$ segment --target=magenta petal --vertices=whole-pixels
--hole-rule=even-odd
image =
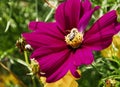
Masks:
[[[51,80],[55,81],[61,78],[70,70],[73,76],[75,76],[77,78],[81,77],[80,76],[78,72],[77,71],[76,72],[77,68],[74,64],[73,62],[73,58],[71,54],[70,56],[71,53],[67,52],[69,53],[65,55],[69,57],[67,60],[67,57],[63,59],[67,61],[63,62],[65,61],[60,62],[63,64],[58,68],[60,69],[57,69],[49,78],[48,76],[47,82],[51,82]],[[57,63],[59,63],[58,61]]]
[[[68,30],[74,27],[77,27],[78,21],[79,23],[80,9],[80,0],[68,0],[64,2],[65,3],[59,4],[61,5],[57,8],[55,16],[56,21],[61,29],[65,30],[66,28]]]
[[[92,63],[94,59],[93,54],[91,49],[85,47],[80,49],[79,49],[75,52],[74,57],[74,62],[75,60],[74,64],[77,66],[79,66],[83,64],[84,66],[84,64],[87,65],[91,64]]]
[[[30,23],[29,27],[35,31],[31,33],[25,33],[21,35],[24,37],[28,44],[29,44],[35,49],[36,49],[42,46],[53,45],[62,44],[66,44],[64,40],[64,36],[58,28],[57,28],[55,23],[50,23],[36,22],[30,22]]]
[[[43,32],[49,32],[52,36],[52,34],[55,35],[56,34],[60,36],[61,37],[62,37],[66,34],[58,28],[57,24],[53,22],[54,23],[50,22],[40,22],[32,21],[28,24],[30,25],[28,26],[30,30],[36,31],[39,32],[37,31],[45,33]]]
[[[68,48],[67,47],[66,45],[58,44],[57,45],[49,46],[48,45],[44,46],[41,47],[35,50],[30,57],[32,58],[36,58],[36,59],[41,57],[46,56],[52,53],[56,53],[61,51]]]
[[[89,30],[88,32],[87,30],[87,32],[86,35],[88,37],[90,36],[88,35],[94,34],[102,29],[108,26],[113,23],[115,23],[117,19],[117,15],[115,10],[114,10],[112,11],[111,11],[105,14],[99,19],[95,22]],[[88,33],[89,33],[91,34],[87,34]],[[100,30],[98,30],[99,28]]]
[[[117,21],[115,29],[116,33],[120,31],[120,23],[118,22]]]
[[[80,20],[77,28],[79,28],[77,29],[81,32],[85,30],[91,18],[93,13],[101,7],[97,6],[95,8],[90,10],[91,11],[86,12]]]
[[[80,76],[76,70],[77,68],[74,64],[73,59],[74,61],[74,58],[72,52],[66,47],[68,46],[63,46],[59,45],[54,47],[53,46],[49,47],[51,46],[42,47],[34,51],[32,55],[31,54],[31,58],[35,58],[39,63],[40,64],[40,68],[41,72],[42,72],[46,73],[44,75],[40,74],[43,76],[46,76],[47,78],[47,80],[45,81],[49,82],[53,82],[59,80],[61,78],[70,70],[73,75],[78,78],[79,76],[80,78]]]
[[[49,82],[53,81],[51,82],[59,80],[60,79],[64,76],[66,76],[64,75],[68,73],[66,72],[68,72],[70,67],[71,67],[69,62],[66,62],[62,65],[54,72],[48,77],[46,81]]]
[[[71,65],[70,61],[71,62],[69,58],[70,50],[67,50],[69,49],[62,47],[64,48],[60,47],[56,47],[57,48],[59,49],[55,50],[55,47],[54,47],[43,47],[39,48],[39,50],[34,51],[34,54],[33,52],[32,57],[36,59],[39,63],[40,64],[40,68],[41,72],[43,72],[46,74],[42,76],[46,76],[47,78],[47,82],[52,82],[57,80],[63,77],[68,71],[69,68],[70,70],[70,63]]]
[[[84,1],[81,0],[81,4],[80,8],[81,6],[80,13],[80,19],[81,19],[83,15],[87,12],[92,10],[92,6],[90,0],[82,0]]]
[[[78,66],[77,66],[73,63],[75,62],[71,63],[71,66],[70,70],[72,75],[77,78],[80,78],[80,74],[77,72],[78,68]],[[74,58],[74,60],[75,60],[75,59]]]
[[[75,78],[80,78],[80,76],[79,72],[75,71],[79,68],[77,68],[74,66],[75,67],[70,70],[72,74]]]
[[[85,13],[90,10],[92,9],[91,2],[88,0],[84,0],[83,5],[82,3],[82,8],[84,12],[82,13]]]
[[[86,32],[84,37],[83,46],[88,47],[89,47],[93,50],[99,50],[103,49],[107,47],[111,44],[113,35],[117,33],[118,33],[118,32],[120,29],[117,28],[116,23],[117,17],[115,16],[117,16],[115,11],[112,11],[106,14],[97,21],[91,28],[91,29]]]

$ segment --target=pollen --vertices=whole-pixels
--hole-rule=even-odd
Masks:
[[[73,48],[78,48],[81,44],[83,40],[83,36],[82,32],[79,32],[77,28],[73,28],[70,32],[70,33],[65,36],[65,40],[67,44],[68,45],[72,47]]]

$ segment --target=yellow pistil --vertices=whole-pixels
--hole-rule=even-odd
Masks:
[[[83,36],[82,32],[80,32],[76,29],[78,28],[73,28],[69,34],[65,36],[65,40],[67,44],[68,45],[72,47],[73,48],[78,48],[81,44],[83,40]]]

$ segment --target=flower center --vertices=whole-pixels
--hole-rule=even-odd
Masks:
[[[76,29],[78,28],[73,28],[70,32],[70,33],[65,36],[65,40],[67,44],[68,45],[72,47],[73,48],[78,48],[81,44],[83,40],[83,36],[82,32],[80,32]]]

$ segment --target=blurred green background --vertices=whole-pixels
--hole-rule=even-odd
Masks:
[[[0,0],[0,62],[5,65],[8,69],[8,70],[2,65],[0,65],[0,87],[24,87],[33,87],[31,76],[25,74],[29,73],[29,71],[27,67],[24,65],[26,65],[24,61],[24,54],[22,53],[20,53],[15,44],[16,44],[16,40],[18,40],[20,36],[21,38],[21,33],[25,32],[29,32],[28,27],[28,23],[33,20],[46,21],[53,21],[54,19],[54,12],[55,12],[53,8],[49,7],[47,3],[46,4],[44,0]],[[93,65],[87,67],[85,66],[81,66],[80,69],[82,72],[82,76],[80,80],[78,80],[79,86],[80,87],[105,87],[105,81],[108,79],[114,79],[116,80],[116,84],[115,87],[120,87],[120,61],[118,57],[116,56],[111,56],[111,58],[104,58],[99,51],[94,53],[95,57],[95,61],[93,64]],[[119,14],[120,6],[120,0],[90,0],[92,1],[92,5],[94,6],[98,5],[101,6],[101,10],[98,11],[94,14],[90,23],[90,25],[97,19],[105,13],[113,9],[117,10]],[[54,5],[54,2],[58,1],[56,0],[48,0],[50,3]],[[5,77],[11,78],[9,82],[3,81],[8,78]],[[36,78],[37,87],[40,87],[39,82]],[[60,3],[65,0],[59,0],[58,2]],[[15,75],[16,79],[11,77],[14,77]],[[16,83],[19,84],[21,85],[16,85]],[[119,20],[119,15],[118,17],[118,22]],[[11,75],[13,76],[10,77],[10,74]],[[7,78],[6,79],[2,79],[5,78]]]

